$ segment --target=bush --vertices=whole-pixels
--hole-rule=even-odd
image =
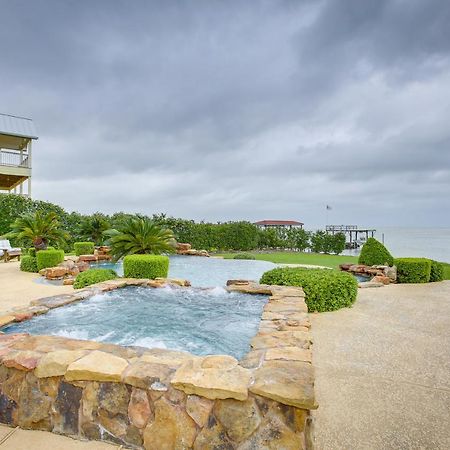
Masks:
[[[37,260],[36,257],[34,257],[30,255],[26,255],[21,257],[20,268],[21,271],[28,272],[34,272],[34,273],[38,272]]]
[[[57,250],[51,249],[53,250],[41,250],[36,253],[37,264],[38,270],[51,267],[55,267],[60,263],[64,261],[64,250]]]
[[[32,247],[28,249],[28,255],[32,257],[36,257],[36,249],[33,247]]]
[[[428,259],[424,258],[399,258],[394,260],[397,267],[397,281],[400,283],[426,283],[430,281],[431,269],[432,261]]]
[[[431,261],[430,282],[434,282],[443,281],[444,279],[444,266],[442,263],[432,260]]]
[[[254,260],[256,259],[255,256],[249,253],[239,253],[234,256],[233,259],[244,260]]]
[[[117,278],[117,275],[115,271],[111,269],[100,269],[89,269],[85,271],[78,274],[73,285],[74,289],[79,289],[94,284],[105,281],[110,280]]]
[[[369,266],[378,265],[387,265],[392,266],[394,263],[394,259],[393,257],[383,244],[374,238],[369,238],[362,248],[358,261],[359,264],[364,264]]]
[[[129,278],[145,278],[154,279],[160,277],[167,278],[169,265],[169,259],[167,256],[146,254],[144,255],[129,255],[124,258],[123,266],[124,268],[124,277]]]
[[[85,255],[89,255],[94,254],[94,243],[92,242],[75,242],[74,245],[74,249],[76,256]]]
[[[335,270],[321,269],[285,268],[277,268],[264,273],[260,281],[262,284],[294,286],[301,286],[305,293],[306,301],[309,311],[315,311],[322,312],[335,310],[352,305],[356,300],[358,285],[356,278],[348,273]]]

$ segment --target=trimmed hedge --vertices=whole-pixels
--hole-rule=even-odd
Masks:
[[[254,260],[256,259],[255,256],[249,253],[239,253],[234,256],[233,259],[242,260]]]
[[[386,265],[392,266],[394,263],[394,258],[384,245],[380,242],[374,238],[368,238],[368,239],[362,248],[358,261],[359,264],[364,264],[369,266],[378,265]]]
[[[358,286],[357,279],[348,273],[335,270],[321,269],[288,268],[277,268],[264,273],[260,281],[261,284],[295,286],[301,286],[305,293],[305,298],[309,311],[319,311],[317,312],[331,311],[350,306],[355,302],[357,294]]]
[[[444,265],[441,263],[437,261],[431,260],[430,282],[436,282],[443,281],[444,279]]]
[[[111,269],[100,269],[89,269],[85,271],[78,274],[73,285],[74,289],[79,289],[94,284],[105,281],[110,280],[117,278],[117,275],[115,271]]]
[[[397,267],[397,281],[400,283],[426,283],[430,281],[431,269],[432,261],[428,259],[424,258],[398,258],[394,260]]]
[[[168,256],[144,254],[145,255],[129,255],[124,258],[123,266],[124,270],[124,277],[129,278],[145,278],[154,279],[160,277],[164,278],[168,276],[169,260]]]
[[[37,265],[39,271],[45,268],[54,267],[60,263],[64,261],[64,250],[41,250],[36,253]]]
[[[28,255],[32,257],[36,257],[36,249],[33,247],[32,247],[28,249]]]
[[[75,242],[74,245],[74,249],[76,256],[85,255],[89,255],[94,254],[94,251],[95,247],[93,242]]]
[[[20,270],[26,272],[31,272],[35,273],[38,272],[37,260],[36,257],[34,257],[30,255],[25,255],[21,257],[20,268]]]

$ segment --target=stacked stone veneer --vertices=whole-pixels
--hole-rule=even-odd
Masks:
[[[304,294],[300,288],[265,286],[239,282],[228,286],[230,290],[271,295],[264,309],[258,333],[251,342],[251,351],[239,362],[231,356],[218,355],[202,357],[177,351],[122,346],[48,336],[33,336],[26,334],[0,334],[0,421],[13,426],[50,431],[83,439],[105,440],[131,447],[150,449],[296,449],[313,448],[311,409],[315,408],[313,371],[311,363],[311,342]],[[158,286],[167,283],[144,280],[114,280],[71,294],[36,301],[28,308],[0,318],[0,323],[22,320],[74,301],[80,301],[97,293],[129,285]]]

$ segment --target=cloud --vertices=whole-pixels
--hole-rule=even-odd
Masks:
[[[445,1],[402,0],[366,2],[355,0],[225,2],[200,0],[194,8],[184,1],[124,1],[66,2],[37,0],[33,2],[3,0],[0,50],[6,63],[0,72],[0,103],[4,112],[34,117],[41,135],[34,152],[34,195],[61,204],[69,210],[167,212],[176,216],[210,220],[280,218],[299,219],[312,226],[323,225],[325,204],[333,203],[335,220],[372,225],[447,225],[450,218],[450,133],[448,126],[450,103],[450,5]]]

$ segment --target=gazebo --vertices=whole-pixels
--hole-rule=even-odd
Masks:
[[[0,113],[0,191],[12,192],[24,195],[31,196],[32,141],[38,138],[32,119]]]

